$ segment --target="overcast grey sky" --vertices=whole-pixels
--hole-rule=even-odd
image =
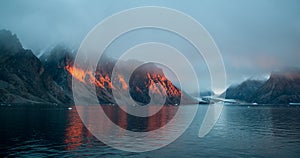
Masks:
[[[161,0],[121,0],[117,1],[111,0],[102,2],[97,0],[92,1],[78,0],[29,0],[25,1],[15,0],[0,1],[0,29],[7,29],[17,34],[24,47],[33,49],[37,54],[39,50],[44,49],[59,43],[64,43],[72,47],[77,47],[88,32],[98,23],[105,18],[117,12],[134,7],[151,5],[169,7],[186,13],[193,17],[207,29],[214,39],[220,50],[224,59],[228,80],[228,84],[239,82],[247,78],[255,76],[262,76],[273,70],[291,66],[295,67],[299,67],[300,51],[300,1],[296,0],[253,0],[249,1],[239,0],[220,0],[216,1],[208,0],[201,1]],[[198,65],[198,74],[203,71]],[[203,85],[207,85],[205,81]]]

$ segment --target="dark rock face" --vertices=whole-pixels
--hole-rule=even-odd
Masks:
[[[63,91],[52,79],[46,72],[42,64],[38,58],[29,50],[23,49],[17,37],[10,32],[5,30],[0,30],[0,66],[0,102],[7,103],[54,103],[59,104],[66,103],[70,102],[71,99],[66,96]]]
[[[253,101],[259,103],[277,104],[298,103],[300,102],[300,70],[298,69],[295,69],[291,70],[287,70],[284,72],[272,73],[272,74],[267,82],[261,87],[256,92],[253,97]]]
[[[10,56],[15,55],[20,51],[24,49],[23,48],[19,40],[16,35],[12,35],[12,33],[10,31],[6,30],[0,30],[0,42],[1,58],[2,56],[1,61],[2,61],[6,59],[5,56],[6,55]]]
[[[180,89],[173,85],[173,83],[165,77],[163,71],[154,64],[149,64],[143,65],[135,70],[130,77],[129,81],[129,85],[125,82],[124,77],[129,74],[129,69],[128,69],[130,62],[123,62],[121,68],[115,71],[117,72],[114,84],[112,83],[111,78],[111,74],[114,67],[116,61],[109,59],[105,59],[105,62],[100,62],[97,67],[95,74],[95,77],[88,75],[92,72],[87,72],[83,71],[80,67],[66,67],[72,76],[81,82],[84,82],[88,84],[94,84],[96,87],[96,91],[98,99],[100,103],[105,104],[111,103],[115,104],[116,102],[112,93],[113,89],[118,92],[116,97],[119,98],[122,96],[128,99],[128,95],[126,92],[128,91],[133,100],[137,102],[138,104],[143,105],[150,103],[151,98],[150,95],[157,96],[157,98],[164,96],[167,98],[164,104],[169,104],[174,105],[182,103],[189,104],[194,104],[199,102],[194,99],[180,90]],[[79,72],[81,73],[72,73],[75,71]],[[158,83],[162,86],[159,86],[155,83]]]
[[[264,81],[251,80],[247,80],[242,83],[236,86],[232,86],[227,89],[226,92],[226,99],[234,99],[248,102],[252,102],[252,98],[253,96],[257,91],[264,83]]]
[[[253,103],[268,104],[279,104],[300,103],[300,69],[291,69],[280,72],[272,73],[270,77],[266,82],[249,80],[244,82],[240,85],[228,88],[226,92],[226,98],[231,99],[235,99]]]
[[[72,98],[72,92],[71,88],[72,88],[71,82],[72,78],[71,74],[64,68],[68,65],[73,65],[74,58],[73,54],[70,49],[60,45],[58,45],[49,52],[43,54],[40,58],[45,70],[48,74],[51,74],[51,78],[54,80],[57,85],[63,89],[66,95],[70,98]]]
[[[166,78],[162,70],[153,64],[148,63],[148,64],[142,66],[135,70],[130,79],[129,84],[130,89],[130,93],[133,99],[139,102],[146,104],[150,103],[150,99],[149,92],[155,95],[165,95],[166,97],[166,103],[164,104],[180,104],[181,94],[182,94],[181,90],[174,86],[171,81]],[[162,90],[165,89],[165,92]],[[161,86],[157,85],[160,84]]]
[[[116,103],[112,93],[113,88],[123,94],[124,90],[129,90],[131,97],[138,103],[146,104],[150,102],[150,98],[149,93],[160,96],[162,95],[166,96],[166,100],[165,104],[193,104],[199,102],[175,86],[171,81],[166,78],[162,70],[153,64],[137,69],[132,76],[128,85],[124,81],[124,75],[128,75],[128,70],[133,62],[123,62],[123,66],[118,70],[117,84],[122,86],[113,85],[111,79],[111,74],[116,61],[107,57],[102,58],[97,67],[95,73],[84,71],[78,67],[73,67],[74,57],[70,50],[62,46],[57,46],[49,52],[42,55],[39,60],[30,50],[24,50],[16,35],[11,34],[9,31],[2,30],[0,33],[0,84],[0,103],[44,103],[67,104],[73,104],[72,93],[72,77],[82,82],[87,82],[96,86],[96,92],[98,99],[101,104]],[[156,83],[159,83],[163,87],[158,87]],[[166,89],[164,93],[162,89]]]

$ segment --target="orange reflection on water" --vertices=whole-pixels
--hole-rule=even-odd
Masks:
[[[163,106],[159,112],[152,116],[148,118],[148,122],[147,131],[149,131],[157,129],[162,127],[166,125],[173,117],[176,113],[178,108],[177,106]],[[148,109],[150,114],[152,111],[156,111],[157,108],[161,108],[157,106],[149,106]]]
[[[78,106],[69,111],[68,116],[69,123],[66,131],[64,143],[67,144],[66,150],[73,150],[78,148],[81,144],[89,142],[90,138],[94,138],[91,133],[104,135],[109,135],[113,133],[120,137],[124,136],[126,130],[133,130],[137,132],[145,132],[155,130],[160,128],[166,125],[173,117],[176,114],[178,107],[174,106],[165,106],[161,107],[157,106],[147,106],[149,113],[158,109],[156,108],[162,108],[159,112],[149,117],[136,117],[128,114],[119,107],[117,106],[104,105],[100,107],[98,106]],[[100,115],[99,108],[102,108],[107,116]],[[112,128],[112,122],[122,128]],[[80,116],[84,118],[87,129],[85,128]],[[106,116],[110,119],[110,121],[106,120]],[[81,115],[79,116],[77,112]]]
[[[118,109],[118,121],[117,126],[118,124],[121,128],[126,129],[127,129],[127,113],[120,109],[119,111]],[[124,135],[124,131],[126,130],[120,130],[119,135],[120,136]],[[126,107],[123,108],[126,110]]]
[[[83,132],[84,126],[80,119],[80,118],[77,113],[75,108],[73,108],[68,114],[69,125],[68,126],[66,129],[66,133],[64,143],[67,144],[66,149],[67,150],[73,150],[80,146],[82,144],[83,136]]]

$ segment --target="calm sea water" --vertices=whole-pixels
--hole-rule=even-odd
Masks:
[[[48,156],[71,157],[81,157],[85,156],[98,157],[205,157],[300,157],[300,107],[294,106],[236,106],[226,105],[219,120],[211,132],[205,138],[198,138],[197,134],[207,106],[200,106],[193,122],[186,132],[174,142],[164,148],[144,153],[135,153],[122,151],[111,148],[98,140],[85,128],[74,107],[70,111],[66,108],[52,107],[47,106],[31,107],[25,105],[16,107],[12,106],[8,107],[0,107],[0,157],[11,156],[37,157]],[[176,111],[175,107],[165,107],[159,114],[147,119],[137,119],[131,116],[125,114],[114,106],[105,106],[104,109],[111,120],[123,128],[134,131],[147,131],[159,128],[168,122]]]

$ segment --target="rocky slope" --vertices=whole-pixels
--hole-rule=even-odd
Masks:
[[[283,104],[296,103],[300,103],[300,70],[296,68],[291,69],[286,69],[283,71],[277,72],[273,72],[268,80],[264,82],[260,81],[248,80],[236,86],[229,87],[226,92],[226,98],[231,99],[235,99],[252,103],[267,104]]]
[[[253,96],[257,91],[264,83],[264,81],[252,80],[247,80],[241,83],[241,84],[229,87],[226,91],[226,99],[234,99],[248,102],[252,102],[253,98],[252,98]]]
[[[57,84],[53,81],[51,76],[46,72],[42,64],[38,58],[29,50],[25,50],[22,46],[20,42],[17,37],[10,32],[6,30],[0,30],[0,103],[43,103],[60,104],[69,103],[71,100]]]
[[[130,89],[130,93],[133,99],[139,102],[145,103],[149,103],[150,101],[150,96],[147,94],[157,95],[159,96],[164,95],[166,96],[166,100],[165,104],[194,104],[199,102],[193,99],[187,94],[186,93],[175,86],[173,84],[170,80],[168,80],[164,74],[162,69],[157,67],[156,65],[152,63],[148,63],[148,64],[143,65],[135,70],[130,79],[129,84]],[[162,90],[164,89],[165,91]]]
[[[150,101],[150,94],[155,95],[166,95],[166,100],[165,104],[179,104],[180,102],[189,103],[198,103],[198,101],[186,94],[174,85],[165,76],[162,70],[153,64],[137,69],[130,79],[129,86],[124,81],[124,76],[133,62],[124,62],[122,67],[118,72],[116,83],[121,86],[113,85],[111,81],[111,74],[116,61],[106,57],[100,61],[94,74],[90,72],[86,72],[78,67],[73,66],[74,54],[68,49],[62,46],[57,46],[50,51],[42,55],[39,60],[30,50],[25,50],[22,46],[17,37],[10,32],[5,30],[0,30],[0,37],[0,103],[40,103],[63,104],[73,104],[71,87],[72,77],[82,82],[87,82],[96,85],[96,92],[100,103],[104,104],[109,103],[116,103],[112,93],[112,89],[119,91],[129,90],[131,96],[137,103],[146,104]],[[156,83],[160,83],[163,87],[157,87]],[[162,88],[167,91],[163,94]],[[180,99],[182,94],[183,100]]]
[[[270,77],[266,83],[258,89],[254,95],[253,96],[253,102],[261,103],[266,104],[281,104],[296,103],[300,103],[300,70],[298,69],[290,69],[284,71],[272,73]]]
[[[170,104],[174,105],[182,103],[187,104],[194,104],[199,102],[194,99],[187,94],[183,92],[178,88],[169,80],[165,76],[162,70],[153,64],[147,64],[140,67],[136,69],[130,77],[129,84],[125,83],[124,76],[128,74],[128,67],[130,66],[130,62],[123,62],[122,70],[116,70],[117,74],[115,81],[115,84],[112,83],[111,78],[112,69],[113,69],[116,62],[111,59],[107,59],[102,62],[100,62],[97,68],[94,76],[90,75],[93,73],[83,71],[80,67],[70,66],[66,66],[66,68],[73,77],[81,82],[83,82],[96,85],[96,92],[100,103],[111,103],[115,104],[116,102],[114,99],[112,92],[113,89],[119,92],[119,95],[126,95],[126,91],[128,90],[133,100],[142,105],[150,103],[150,95],[157,96],[166,96],[165,104]],[[162,87],[159,86],[155,83],[159,83]],[[181,100],[181,96],[183,100]]]
[[[68,65],[72,65],[74,58],[73,52],[69,49],[66,47],[62,45],[58,45],[49,51],[44,53],[40,58],[39,58],[43,65],[45,70],[50,74],[55,83],[63,89],[66,95],[70,98],[72,98],[72,96],[71,83],[72,78],[71,74],[67,71],[65,67]]]
[[[137,102],[143,104],[149,103],[150,99],[149,94],[156,95],[166,95],[166,104],[178,104],[181,102],[188,104],[198,102],[168,80],[161,69],[152,63],[139,68],[133,73],[128,86],[124,81],[124,76],[133,62],[123,62],[122,68],[117,72],[123,72],[118,75],[117,82],[120,87],[114,86],[111,81],[111,74],[116,61],[106,57],[105,59],[99,62],[96,72],[93,76],[91,72],[81,71],[80,67],[73,67],[74,54],[68,49],[62,46],[58,46],[42,56],[38,59],[31,51],[23,48],[17,36],[6,30],[0,30],[0,103],[40,103],[63,104],[73,104],[71,84],[72,77],[83,82],[89,82],[96,85],[96,92],[100,103],[116,103],[112,94],[112,89],[116,87],[118,91],[128,89],[132,98]],[[255,102],[265,104],[277,104],[300,103],[300,69],[290,69],[284,71],[273,73],[266,82],[250,80],[244,82],[239,85],[228,88],[226,94],[226,99],[235,99],[253,103]],[[163,87],[158,87],[156,83],[159,83]],[[179,100],[182,95],[184,100]],[[165,94],[162,89],[166,90]]]

